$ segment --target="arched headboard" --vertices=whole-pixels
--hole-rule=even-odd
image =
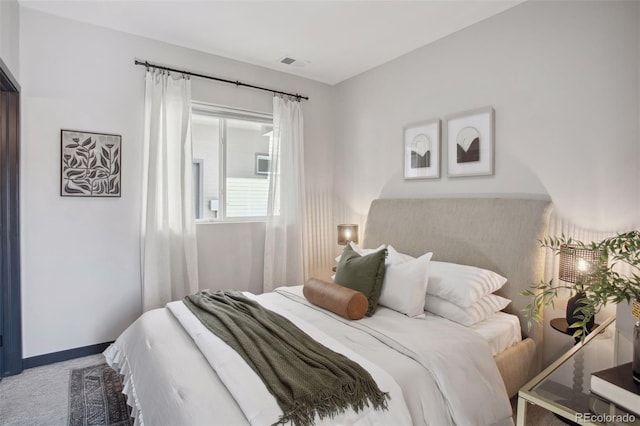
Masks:
[[[391,244],[399,251],[415,256],[433,251],[433,260],[465,264],[492,270],[506,277],[509,281],[498,293],[514,301],[506,310],[520,317],[524,336],[532,337],[538,348],[542,348],[542,327],[534,323],[531,330],[527,330],[527,320],[521,311],[531,301],[519,293],[542,280],[544,271],[544,249],[540,248],[539,241],[546,235],[552,203],[546,200],[487,198],[447,198],[443,199],[377,199],[371,203],[364,234],[363,247],[374,247],[384,244]]]

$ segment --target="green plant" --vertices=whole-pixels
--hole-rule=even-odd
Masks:
[[[600,242],[587,244],[562,236],[560,238],[548,237],[540,241],[541,246],[552,250],[555,255],[559,254],[562,246],[572,244],[596,251],[601,251],[608,261],[581,277],[575,284],[565,283],[556,286],[552,285],[552,281],[532,285],[530,290],[523,291],[523,295],[532,297],[532,302],[523,309],[525,313],[529,318],[529,327],[532,319],[541,324],[545,307],[554,305],[554,299],[558,297],[559,288],[569,289],[572,294],[582,290],[586,296],[579,301],[583,304],[575,310],[575,316],[580,320],[568,326],[576,329],[574,336],[584,338],[587,333],[587,323],[592,318],[608,303],[629,302],[633,299],[640,301],[640,231],[630,231],[605,239]],[[621,262],[631,265],[630,272],[623,275],[616,270],[616,265]]]

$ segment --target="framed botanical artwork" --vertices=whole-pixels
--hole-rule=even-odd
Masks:
[[[61,196],[90,197],[121,197],[121,136],[117,135],[69,130],[62,129],[61,134],[61,168],[60,191]]]
[[[448,160],[448,177],[492,175],[494,172],[494,111],[492,107],[485,107],[452,115],[447,117],[445,126],[446,132]]]
[[[441,128],[439,119],[435,119],[409,125],[404,128],[404,179],[419,179],[440,178],[440,138]]]

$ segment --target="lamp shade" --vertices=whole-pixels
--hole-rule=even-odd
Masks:
[[[593,250],[590,248],[572,244],[565,244],[560,247],[559,264],[559,271],[558,278],[563,281],[572,283],[576,283],[583,278],[592,274],[606,263],[606,256],[603,250]]]
[[[338,245],[345,245],[352,241],[357,244],[358,242],[358,224],[337,224],[338,238]]]

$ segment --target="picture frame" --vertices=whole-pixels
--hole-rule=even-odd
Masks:
[[[267,153],[255,153],[255,174],[259,176],[268,176],[269,172],[271,168],[271,156]]]
[[[60,177],[60,195],[67,197],[121,197],[121,173],[122,169],[121,156],[121,135],[62,129],[61,134]]]
[[[440,178],[441,119],[431,119],[406,125],[403,130],[403,141],[404,171],[403,175],[405,180],[422,179],[435,179]]]
[[[495,114],[492,106],[488,106],[451,115],[446,118],[445,125],[447,145],[447,176],[452,177],[494,175],[494,130]]]

